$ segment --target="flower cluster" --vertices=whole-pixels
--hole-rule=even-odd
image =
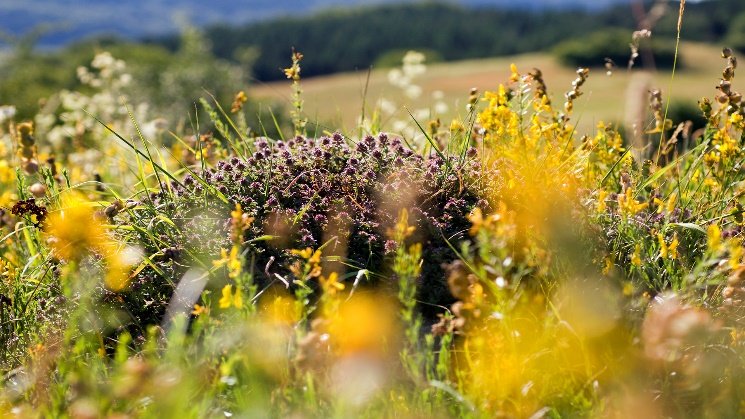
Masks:
[[[185,254],[216,255],[231,245],[236,246],[236,223],[241,224],[242,244],[247,250],[246,269],[253,268],[256,283],[265,284],[292,273],[287,270],[295,256],[285,249],[330,247],[323,253],[339,257],[345,266],[383,273],[385,257],[396,249],[395,242],[387,239],[386,231],[395,225],[399,208],[408,208],[417,232],[416,241],[423,243],[425,262],[419,298],[437,305],[451,301],[439,264],[455,257],[447,242],[456,242],[466,235],[469,224],[467,216],[479,199],[469,183],[474,170],[469,158],[436,156],[424,157],[414,152],[399,138],[390,138],[385,134],[365,137],[354,145],[338,133],[316,139],[299,136],[285,141],[256,140],[252,154],[218,161],[215,167],[187,176],[179,183],[172,183],[173,197],[165,191],[153,196],[154,204],[174,209],[172,218],[183,233],[181,240],[167,239],[169,246],[183,250],[179,265],[194,264]],[[343,279],[324,277],[326,285],[339,289],[343,286]],[[227,209],[237,205],[241,210],[241,217],[253,222],[238,221],[235,210],[230,217]],[[162,243],[152,243],[154,253],[164,252]],[[172,262],[162,257],[162,263],[172,267]],[[147,269],[142,273],[149,276],[154,271]],[[234,260],[226,254],[221,260]]]

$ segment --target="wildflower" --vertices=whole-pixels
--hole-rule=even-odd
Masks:
[[[94,211],[90,204],[80,199],[72,197],[59,209],[50,213],[45,224],[45,230],[50,240],[53,250],[57,257],[67,260],[76,260],[82,258],[89,250],[100,251],[106,247],[108,240],[105,229],[99,220],[94,218]]]
[[[217,268],[224,266],[226,266],[228,270],[228,276],[231,278],[235,278],[239,276],[242,270],[242,264],[238,255],[239,247],[235,245],[231,249],[230,254],[228,254],[226,249],[221,249],[221,258],[217,260],[213,261],[213,265]]]
[[[633,189],[629,187],[626,190],[624,194],[619,194],[617,199],[618,199],[619,208],[622,214],[629,216],[635,215],[639,212],[647,208],[650,203],[646,202],[643,203],[636,200],[633,195]]]
[[[219,307],[225,309],[233,307],[240,309],[243,305],[241,288],[236,287],[235,292],[233,290],[233,285],[225,285],[222,289],[222,296],[219,301]]]
[[[663,259],[668,257],[668,247],[664,239],[664,236],[660,233],[658,233],[657,236],[660,248],[660,258],[664,258]]]
[[[112,291],[120,291],[128,286],[130,279],[130,268],[138,262],[141,257],[141,253],[138,249],[120,246],[107,232],[100,219],[96,217],[92,204],[74,196],[68,195],[63,197],[63,204],[61,208],[55,211],[51,212],[44,224],[44,229],[53,252],[57,258],[78,261],[91,252],[101,256],[107,267],[105,278],[105,286]]]
[[[611,257],[606,257],[604,260],[604,266],[602,272],[602,274],[607,276],[611,271],[612,270],[614,265]]]
[[[236,203],[235,209],[231,213],[230,233],[231,239],[234,245],[240,245],[242,242],[243,234],[250,226],[254,220],[254,218],[243,212],[240,204]]]
[[[277,289],[272,289],[260,300],[259,311],[263,318],[272,323],[278,324],[291,325],[297,322],[300,318],[300,314],[295,299],[289,295],[282,287]]]
[[[292,254],[297,255],[306,260],[312,264],[316,264],[320,263],[321,253],[321,249],[313,251],[313,249],[309,247],[301,250],[294,249],[290,251]]]
[[[236,113],[240,111],[247,100],[248,99],[245,92],[241,90],[235,95],[231,108],[230,112],[232,113]]]
[[[208,315],[209,313],[209,307],[204,306],[197,304],[195,304],[191,313],[192,315],[197,316],[204,315]]]
[[[452,132],[465,132],[465,127],[463,123],[463,122],[458,119],[453,119],[450,124],[449,129]]]
[[[0,278],[3,278],[7,280],[14,278],[18,270],[14,268],[10,261],[0,258]]]
[[[327,295],[335,295],[339,291],[344,290],[345,286],[343,283],[338,282],[338,275],[336,272],[332,272],[327,279],[325,276],[321,276],[319,280],[323,290]]]
[[[672,241],[668,245],[666,242],[663,234],[659,233],[657,235],[658,241],[660,248],[660,258],[664,259],[666,258],[673,259],[677,259],[678,255],[677,248],[679,244],[677,233],[674,233]]]
[[[596,209],[598,213],[602,213],[606,211],[607,207],[606,201],[605,201],[609,193],[602,189],[598,192],[597,205]]]
[[[298,64],[297,66],[293,65],[292,67],[286,68],[283,71],[287,78],[295,80],[300,77],[299,76],[300,72],[300,67]]]
[[[641,254],[641,246],[640,244],[636,244],[634,251],[634,252],[631,257],[631,264],[634,266],[640,267],[642,265]]]
[[[745,250],[739,240],[731,240],[729,248],[729,265],[731,269],[735,269],[740,266],[740,262],[745,254]]]
[[[11,209],[11,213],[15,215],[23,215],[28,216],[30,221],[36,226],[38,227],[44,223],[47,215],[47,209],[36,204],[34,197],[29,199],[16,202]]]
[[[410,226],[408,222],[409,216],[408,212],[404,207],[399,213],[399,217],[398,221],[393,229],[388,229],[387,234],[392,238],[398,242],[402,242],[406,238],[410,236],[415,230],[415,226]]]
[[[676,193],[672,193],[668,198],[666,202],[665,209],[667,213],[668,214],[672,214],[675,209],[675,207],[677,200],[677,195]]]
[[[107,266],[106,275],[105,273],[104,282],[107,288],[113,291],[120,291],[128,286],[130,279],[130,270],[131,266],[135,265],[140,258],[138,253],[129,249],[115,249],[111,248],[105,252],[104,259]]]
[[[669,258],[672,259],[677,259],[678,257],[678,253],[677,249],[679,244],[678,236],[677,233],[674,233],[673,238],[668,247]]]
[[[722,243],[722,234],[721,230],[717,224],[711,224],[707,229],[707,246],[710,251],[714,252],[718,251]]]
[[[622,291],[622,292],[624,296],[629,297],[633,295],[634,287],[633,283],[630,281],[626,281],[623,286]]]
[[[520,76],[517,68],[515,64],[511,63],[510,67],[511,73],[510,78],[510,82],[515,82],[519,81]]]
[[[329,319],[328,330],[330,338],[336,352],[340,355],[348,355],[363,352],[372,355],[383,355],[392,344],[391,339],[397,327],[395,315],[395,310],[389,300],[385,298],[362,295],[357,295],[348,301],[341,304],[338,313]]]

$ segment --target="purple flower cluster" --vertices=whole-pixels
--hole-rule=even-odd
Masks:
[[[446,304],[451,301],[440,265],[456,258],[446,241],[454,243],[466,237],[469,226],[467,215],[479,200],[469,181],[476,175],[470,158],[432,156],[424,157],[407,147],[402,140],[382,134],[352,143],[337,133],[316,139],[300,137],[276,142],[262,138],[256,139],[252,154],[222,161],[194,176],[188,174],[180,184],[171,184],[172,194],[160,193],[153,199],[156,206],[173,207],[171,216],[183,234],[175,243],[166,239],[169,256],[178,254],[177,260],[162,258],[168,264],[176,263],[186,266],[195,263],[194,259],[206,254],[203,264],[219,253],[219,249],[229,247],[229,212],[238,204],[254,221],[243,237],[249,249],[246,267],[252,266],[256,281],[264,285],[270,276],[288,274],[289,249],[309,247],[316,248],[335,238],[346,245],[344,257],[346,264],[386,275],[386,256],[395,249],[386,233],[396,222],[400,208],[407,208],[416,231],[412,240],[423,244],[425,262],[420,287],[422,300],[436,304]],[[228,205],[216,198],[217,191],[228,200]],[[266,235],[276,236],[271,240],[255,240]]]

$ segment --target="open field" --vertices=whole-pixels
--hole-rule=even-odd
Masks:
[[[571,82],[576,76],[574,69],[561,65],[550,54],[540,53],[501,58],[434,64],[428,67],[426,73],[413,81],[424,89],[422,96],[416,101],[408,100],[401,90],[387,82],[388,69],[371,70],[366,98],[364,94],[368,71],[363,71],[313,78],[302,81],[306,112],[311,121],[318,120],[321,125],[349,129],[356,126],[363,104],[367,104],[368,110],[382,98],[391,99],[399,105],[397,118],[406,117],[405,105],[412,110],[432,104],[432,93],[438,90],[444,92],[444,102],[450,106],[448,117],[464,115],[470,88],[475,87],[480,91],[495,90],[499,83],[507,82],[510,74],[510,64],[514,62],[522,73],[535,67],[542,70],[552,101],[563,103],[563,93],[571,89]],[[593,69],[585,87],[586,94],[575,103],[575,117],[580,132],[585,133],[599,122],[623,122],[628,109],[636,109],[647,104],[646,91],[653,88],[661,88],[666,98],[672,92],[671,101],[676,102],[687,102],[695,105],[702,96],[712,97],[715,92],[714,88],[724,66],[719,47],[694,43],[682,43],[680,52],[683,66],[676,74],[671,86],[669,72],[650,72],[635,70],[628,72],[623,68],[618,68],[608,77],[602,68]],[[249,92],[258,100],[269,99],[283,101],[289,107],[290,88],[288,81],[254,85]],[[638,100],[628,100],[629,96]]]

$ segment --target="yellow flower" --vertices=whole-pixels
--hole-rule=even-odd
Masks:
[[[730,116],[729,123],[739,129],[742,129],[744,125],[743,122],[743,117],[739,112],[735,112]]]
[[[660,257],[664,259],[668,257],[668,247],[664,239],[664,236],[660,233],[658,233],[657,236],[660,248]]]
[[[636,244],[634,252],[631,257],[631,264],[638,267],[642,265],[641,254],[641,244]]]
[[[673,238],[668,247],[669,258],[672,259],[676,259],[678,258],[678,254],[677,250],[679,243],[677,233],[674,233]]]
[[[235,209],[231,213],[230,233],[231,239],[234,245],[241,245],[243,238],[243,234],[250,226],[254,219],[243,212],[241,205],[237,203]]]
[[[709,250],[714,252],[718,251],[722,243],[721,230],[717,224],[711,224],[707,229],[707,246]]]
[[[321,250],[316,250],[308,260],[309,263],[314,264],[319,264],[321,260]]]
[[[395,347],[395,337],[397,333],[398,325],[395,315],[394,305],[386,298],[382,296],[372,296],[360,294],[341,304],[337,313],[330,318],[328,330],[332,344],[336,353],[343,356],[358,353],[364,353],[368,355],[382,355]]]
[[[229,308],[233,306],[239,309],[242,308],[242,294],[240,288],[236,288],[235,292],[233,292],[233,285],[225,285],[222,290],[222,296],[219,301],[219,307],[225,309]]]
[[[292,249],[291,252],[294,255],[300,256],[301,258],[306,259],[310,259],[313,254],[313,250],[309,247],[306,248],[301,250],[296,249]]]
[[[203,314],[207,315],[208,313],[209,315],[209,309],[208,307],[197,304],[195,304],[193,309],[191,313],[192,315],[199,316]]]
[[[272,323],[288,325],[296,323],[300,318],[300,314],[295,299],[291,296],[282,288],[278,288],[270,291],[263,296],[259,303],[259,312],[265,320]]]
[[[636,200],[633,195],[633,188],[627,188],[624,194],[618,194],[618,202],[621,213],[628,216],[632,216],[645,209],[650,205],[647,201],[643,203]]]
[[[463,123],[459,120],[454,118],[451,122],[449,129],[452,132],[464,132],[466,128],[465,127]]]
[[[75,195],[67,194],[62,197],[62,204],[58,210],[52,212],[47,218],[45,225],[45,231],[54,254],[61,259],[70,260],[79,260],[91,252],[101,256],[106,265],[107,269],[104,280],[107,288],[113,291],[120,291],[128,286],[130,278],[130,268],[137,263],[137,256],[121,246],[115,239],[108,234],[101,220],[95,216],[94,207],[95,203],[89,202]]]
[[[628,281],[624,283],[622,290],[623,295],[628,297],[632,295],[634,290],[633,283],[630,281]]]
[[[398,220],[394,228],[392,229],[388,229],[387,233],[390,238],[398,242],[403,242],[405,238],[409,237],[415,230],[415,226],[410,226],[408,221],[409,219],[409,215],[407,209],[404,208],[400,210]]]
[[[468,218],[472,225],[469,231],[469,235],[474,235],[478,233],[478,232],[482,227],[484,223],[484,218],[482,212],[480,208],[476,207],[469,215]]]
[[[604,266],[602,272],[603,275],[607,275],[610,273],[613,268],[613,261],[610,257],[606,257],[604,260]]]
[[[335,295],[339,291],[343,290],[346,286],[342,283],[338,282],[338,275],[336,272],[332,272],[327,278],[323,276],[320,277],[319,281],[321,285],[324,292],[329,295]]]
[[[731,269],[735,269],[740,266],[742,259],[745,254],[745,249],[743,249],[742,243],[738,240],[731,240],[729,248],[729,265]]]
[[[607,207],[606,201],[605,201],[608,195],[608,193],[604,190],[602,189],[598,191],[597,205],[596,209],[598,213],[602,213],[606,211]]]
[[[50,213],[47,219],[45,231],[51,240],[49,241],[56,256],[66,260],[78,260],[92,250],[100,252],[108,246],[109,239],[101,222],[94,217],[94,210],[90,203],[76,197],[69,196],[64,199],[61,208]]]
[[[242,109],[243,105],[248,99],[245,92],[241,90],[235,95],[231,108],[231,113],[236,113],[240,111]]]
[[[221,249],[221,258],[212,262],[215,267],[219,267],[226,266],[228,269],[228,276],[231,278],[235,278],[239,276],[242,270],[242,264],[238,256],[239,248],[236,244],[231,249],[229,256],[226,249]]]
[[[299,78],[300,70],[299,66],[294,66],[289,68],[285,68],[283,71],[287,78],[295,80],[297,78]]]
[[[513,63],[511,63],[510,67],[511,73],[510,80],[511,82],[515,82],[519,81],[519,76],[518,70],[515,64]]]
[[[672,193],[668,198],[668,199],[666,203],[666,208],[665,208],[668,214],[672,214],[673,210],[674,211],[677,199],[677,195],[676,193]]]

